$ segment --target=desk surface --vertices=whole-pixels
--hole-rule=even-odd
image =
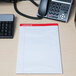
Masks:
[[[46,19],[38,20],[32,20],[22,17],[15,12],[13,6],[13,4],[9,3],[11,4],[5,3],[0,3],[0,14],[15,14],[15,28],[16,26],[15,31],[14,39],[0,39],[0,76],[76,76],[76,30],[74,22],[75,9],[76,9],[74,6],[72,9],[68,23],[65,23],[53,20]],[[17,53],[18,39],[19,31],[19,27],[20,23],[58,23],[59,25],[59,32],[60,36],[61,50],[62,60],[63,74],[61,75],[57,74],[53,75],[55,74],[51,75],[53,74],[46,75],[48,74],[45,75],[41,74],[43,75],[38,74],[40,75],[35,75],[37,74],[33,75],[30,74],[26,75],[16,75],[16,67]],[[19,2],[18,5],[19,10],[27,14],[29,14],[35,16],[37,12],[37,7],[36,7],[31,3],[28,1],[26,2]],[[34,9],[31,9],[32,8]]]

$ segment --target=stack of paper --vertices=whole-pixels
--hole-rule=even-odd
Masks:
[[[60,52],[59,37],[58,28],[58,24],[21,24],[20,27],[19,40],[18,49],[17,64],[16,69],[16,73],[62,73],[61,60]]]

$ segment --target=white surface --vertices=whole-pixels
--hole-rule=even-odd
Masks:
[[[39,26],[35,27],[36,26],[29,27],[23,26],[25,27],[20,27],[19,39],[18,54],[17,60],[16,73],[62,73],[61,61],[60,50],[59,41],[58,26],[47,26],[41,27],[43,26],[37,27]]]

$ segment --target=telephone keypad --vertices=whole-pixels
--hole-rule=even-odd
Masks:
[[[47,9],[49,9],[48,13],[49,11],[49,15],[50,13],[52,17],[55,17],[55,15],[57,19],[58,17],[57,16],[59,15],[59,11],[61,4],[59,3],[51,2],[49,6],[51,7]]]
[[[47,16],[49,18],[55,19],[58,20],[67,21],[69,9],[70,5],[61,3],[54,2],[50,2],[48,7]]]

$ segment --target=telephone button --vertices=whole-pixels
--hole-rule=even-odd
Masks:
[[[67,12],[68,11],[63,12],[66,14]]]
[[[61,14],[60,17],[61,19],[65,19],[66,18],[65,14]]]
[[[57,11],[56,14],[57,15],[58,15]]]

